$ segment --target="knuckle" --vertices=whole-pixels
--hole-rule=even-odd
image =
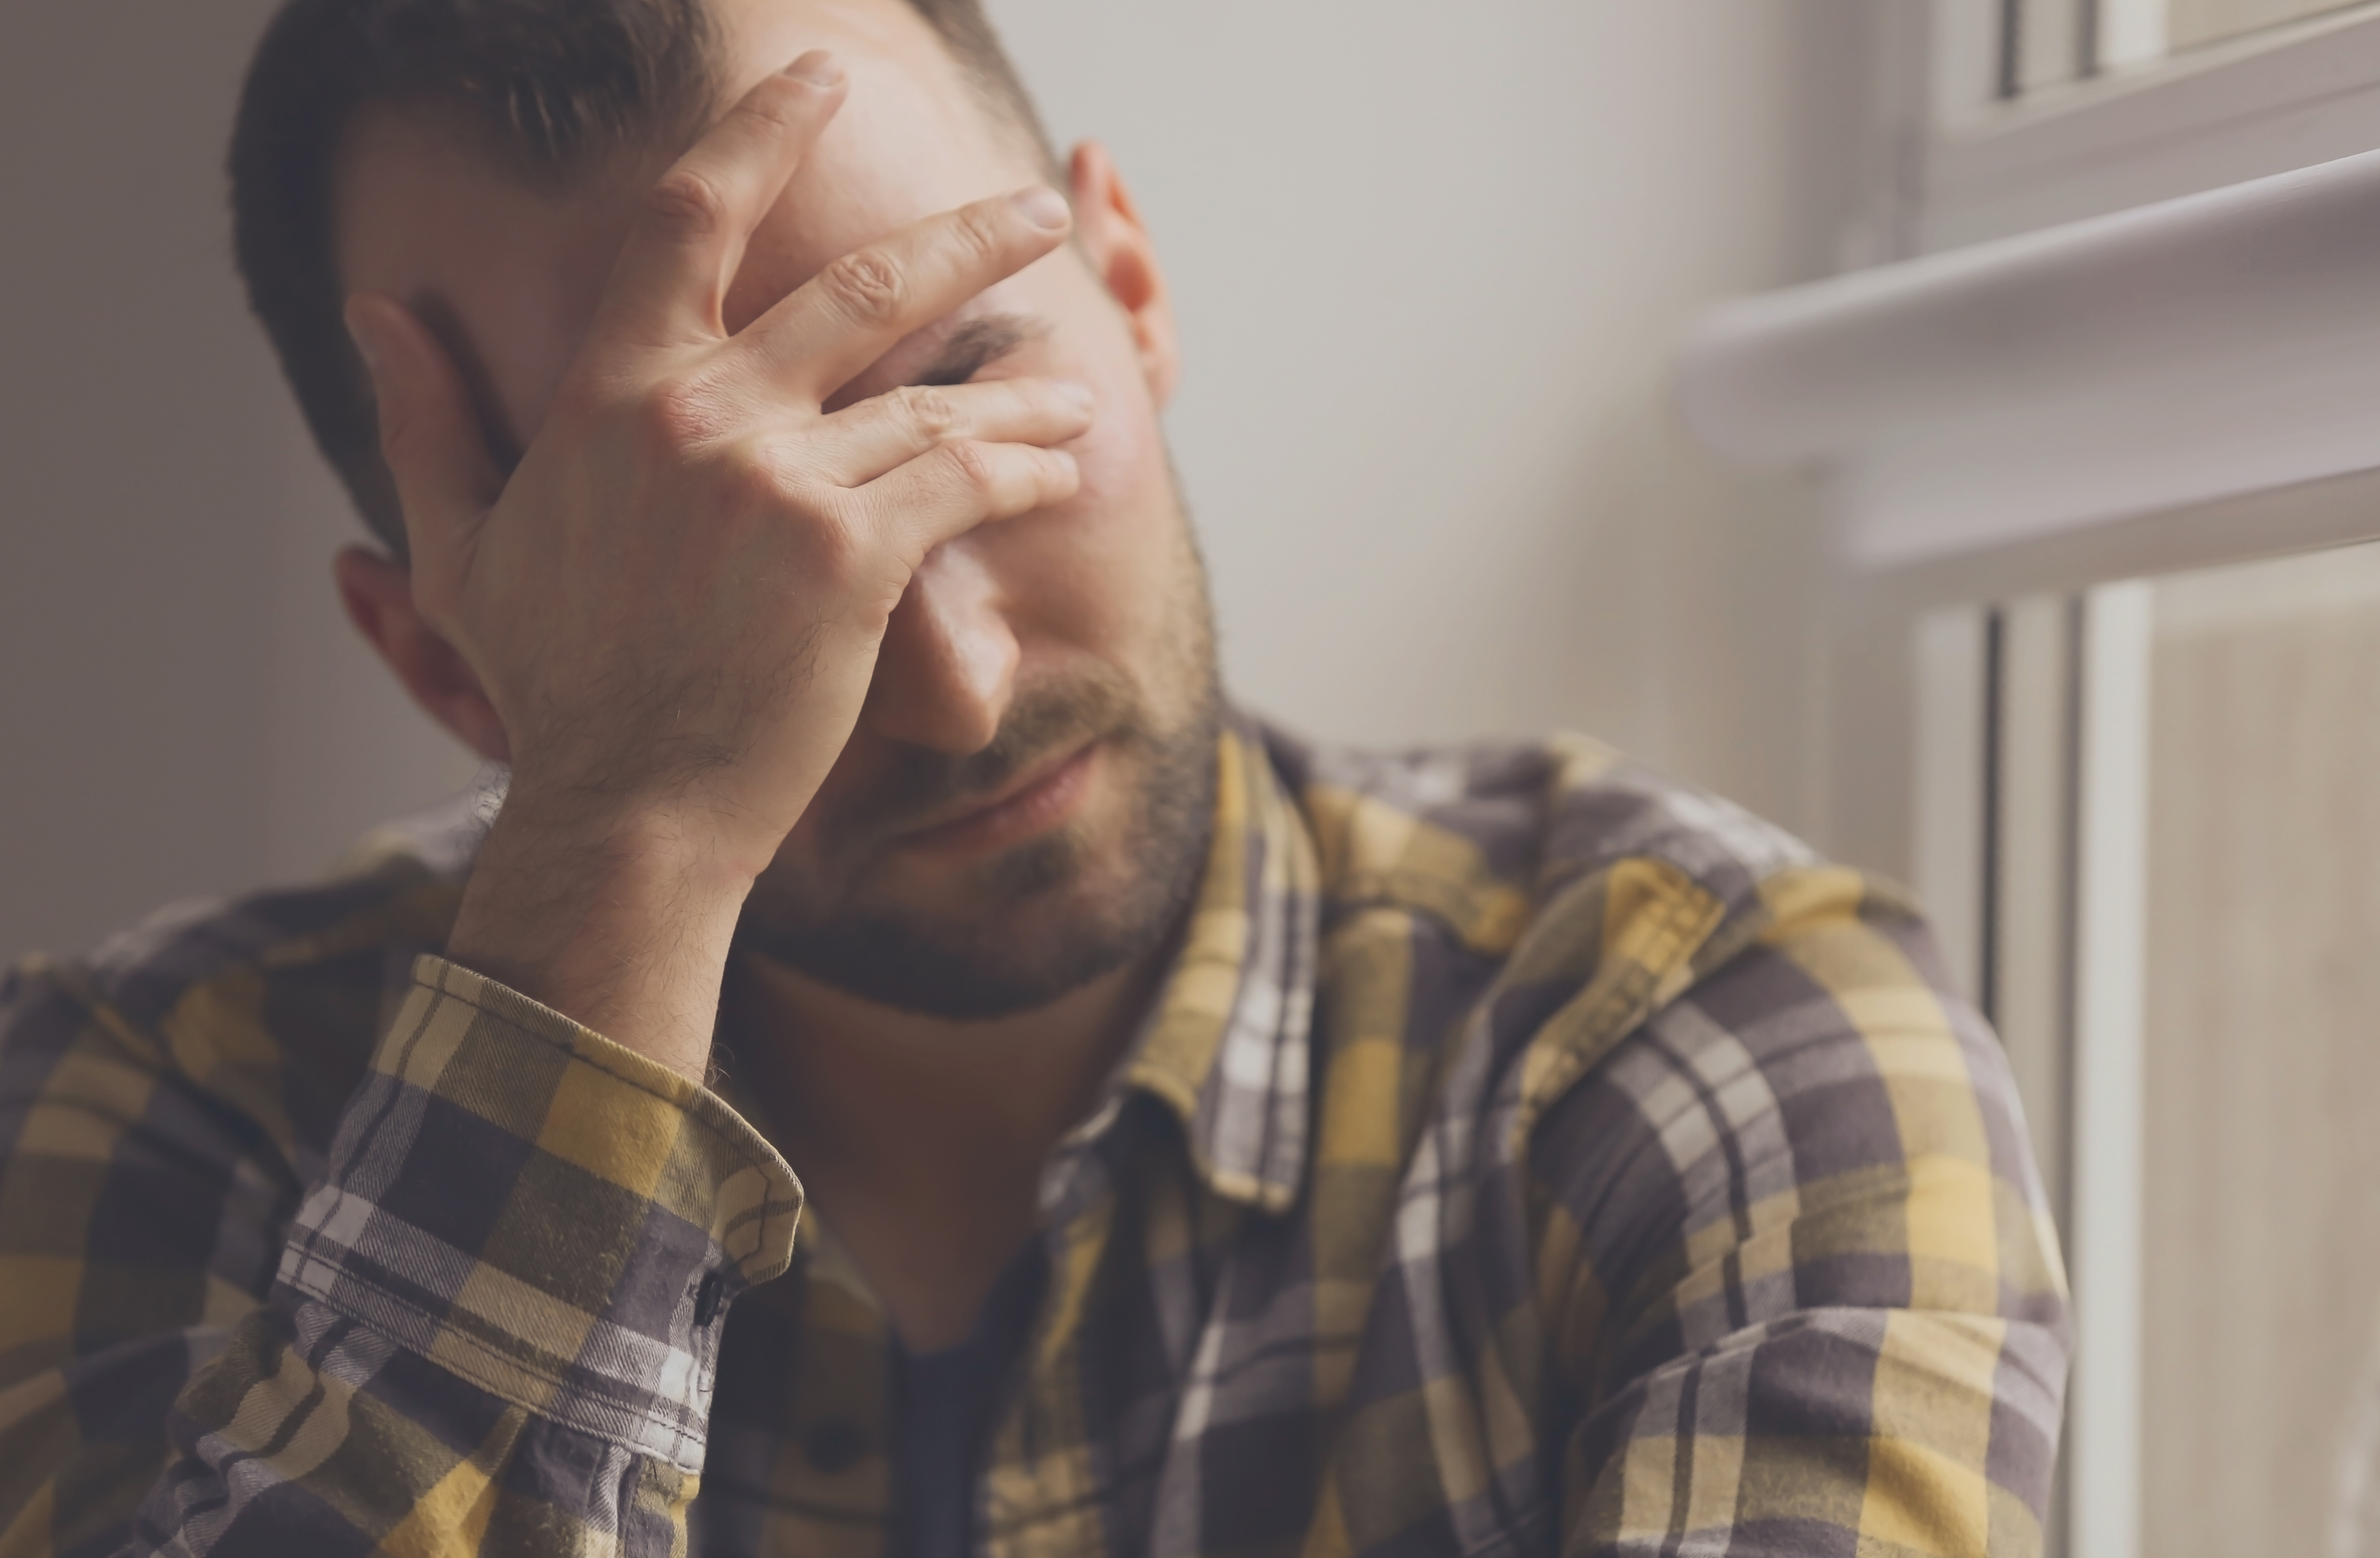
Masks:
[[[761,135],[772,139],[794,131],[802,122],[803,90],[793,81],[780,75],[766,79],[759,90],[749,93],[735,109]]]
[[[899,410],[917,432],[929,438],[939,441],[953,432],[959,424],[959,411],[951,396],[941,387],[929,385],[913,385],[898,391]]]
[[[1002,228],[989,207],[979,204],[961,211],[953,225],[953,237],[967,261],[978,263],[987,263],[995,261],[1004,252],[1005,245]]]
[[[707,237],[720,230],[729,219],[729,203],[725,191],[712,177],[698,169],[683,166],[673,168],[652,186],[646,198],[647,215],[674,236],[690,240]]]
[[[819,285],[824,297],[854,321],[866,325],[887,325],[899,318],[908,291],[901,271],[888,257],[875,250],[860,250],[836,260],[820,276]]]
[[[700,386],[675,380],[650,386],[638,403],[635,414],[642,442],[647,450],[663,458],[679,457],[717,439],[726,430],[728,418],[715,397]]]
[[[999,474],[996,464],[983,444],[970,441],[959,441],[945,445],[947,464],[955,481],[967,491],[978,495],[990,495],[997,489]]]
[[[840,592],[866,573],[867,530],[859,505],[848,500],[822,502],[810,512],[805,524],[803,552],[806,573],[831,591]]]
[[[725,452],[708,476],[708,484],[713,491],[715,512],[727,523],[740,529],[766,522],[784,506],[788,493],[784,474],[769,459],[748,451]]]
[[[743,538],[774,523],[783,523],[788,498],[783,479],[760,459],[729,459],[710,475],[710,494],[714,520],[728,533]]]
[[[795,451],[779,443],[753,440],[723,449],[710,478],[712,509],[740,533],[771,532],[783,540],[765,543],[771,547],[790,542],[800,558],[803,575],[829,591],[840,590],[849,579],[864,572],[868,530],[859,496],[819,479]]]

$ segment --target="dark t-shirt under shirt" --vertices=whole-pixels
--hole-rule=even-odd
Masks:
[[[968,1338],[953,1346],[920,1355],[897,1345],[893,1466],[898,1558],[965,1558],[974,1536],[974,1488],[1006,1383],[1028,1337],[1045,1279],[1047,1261],[1037,1240],[1012,1260],[988,1296]]]

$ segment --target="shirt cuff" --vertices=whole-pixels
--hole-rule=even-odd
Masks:
[[[324,1182],[308,1195],[293,1224],[278,1275],[285,1290],[370,1328],[506,1401],[690,1471],[699,1471],[723,1318],[734,1296],[789,1266],[803,1191],[789,1167],[759,1134],[715,1094],[510,989],[432,955],[414,964],[414,984],[346,1110]]]

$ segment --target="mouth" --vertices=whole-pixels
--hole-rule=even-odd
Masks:
[[[897,835],[892,842],[895,849],[941,856],[974,854],[1002,847],[1061,825],[1072,816],[1089,793],[1101,746],[1095,738],[1021,775],[1002,791],[959,812]]]

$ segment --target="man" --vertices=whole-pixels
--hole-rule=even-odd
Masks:
[[[1582,742],[1376,759],[1315,752],[1231,712],[1219,693],[1202,573],[1157,426],[1176,360],[1162,274],[1113,164],[1087,145],[1061,172],[970,0],[291,0],[258,55],[232,158],[242,268],[314,429],[386,546],[339,559],[353,620],[428,712],[510,776],[492,824],[385,848],[336,883],[164,919],[83,961],[25,965],[0,1017],[0,1510],[11,1552],[2025,1553],[2040,1547],[2065,1361],[2063,1280],[2004,1064],[1903,904],[1748,817]]]

